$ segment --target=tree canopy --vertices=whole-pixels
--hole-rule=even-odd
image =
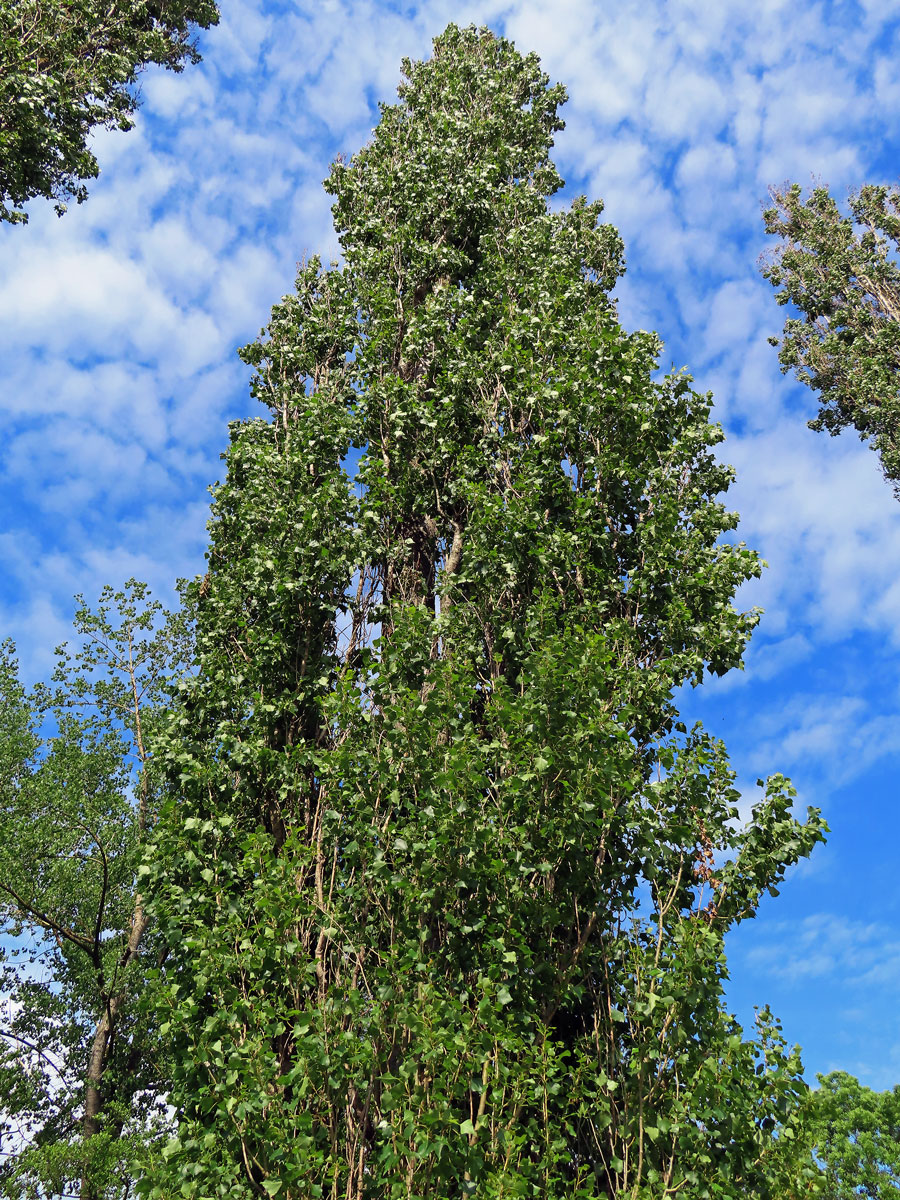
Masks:
[[[0,0],[0,221],[21,222],[28,220],[22,206],[35,196],[53,200],[60,214],[71,200],[81,203],[87,196],[87,180],[97,176],[100,168],[88,141],[97,127],[131,129],[138,101],[135,84],[141,68],[152,63],[177,71],[200,58],[191,35],[197,26],[207,28],[219,19],[214,0]]]
[[[165,958],[165,947],[151,928],[138,876],[142,853],[158,807],[160,781],[154,771],[148,747],[172,678],[184,666],[189,640],[184,618],[164,615],[143,584],[130,581],[120,593],[106,588],[95,612],[82,603],[76,615],[77,645],[60,649],[53,683],[28,692],[20,683],[10,643],[0,652],[0,931],[5,937],[0,959],[3,1017],[0,1026],[0,1195],[18,1200],[77,1194],[84,1200],[127,1196],[134,1163],[146,1141],[165,1127],[166,1052],[147,1004],[151,973]]]
[[[900,1086],[878,1094],[845,1072],[837,1071],[818,1078],[819,1086],[811,1093],[809,1112],[806,1122],[808,1135],[825,1170],[825,1194],[829,1200],[855,1200],[858,1196],[872,1200],[895,1200],[900,1188]]]
[[[877,451],[885,477],[900,490],[900,267],[896,261],[900,244],[900,189],[868,185],[849,198],[850,216],[844,215],[826,187],[816,187],[806,199],[799,184],[772,189],[773,206],[764,213],[766,231],[780,239],[764,262],[763,273],[777,289],[778,304],[794,306],[802,315],[786,319],[778,355],[784,371],[794,370],[799,379],[819,394],[822,407],[809,428],[835,434],[851,426]]]
[[[158,931],[170,949],[160,998],[174,1057],[171,1096],[179,1127],[140,1184],[145,1197],[544,1197],[779,1197],[806,1186],[789,1149],[804,1090],[798,1059],[767,1012],[748,1038],[723,1006],[724,937],[824,834],[817,812],[795,820],[791,785],[775,774],[761,789],[749,823],[738,826],[734,777],[719,741],[680,722],[673,697],[678,686],[737,667],[758,614],[734,608],[735,589],[760,569],[719,497],[732,478],[714,452],[723,435],[685,375],[659,376],[659,339],[622,329],[609,293],[623,269],[621,242],[595,202],[549,205],[562,182],[549,156],[566,92],[502,37],[450,25],[427,62],[405,62],[398,104],[384,107],[370,143],[328,177],[343,265],[307,261],[259,340],[243,352],[269,416],[232,425],[224,480],[214,493],[207,575],[197,585],[197,674],[186,680],[157,748],[169,789],[149,865]]]

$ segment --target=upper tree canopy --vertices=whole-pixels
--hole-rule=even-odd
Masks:
[[[723,937],[821,836],[821,821],[792,818],[790,787],[775,776],[742,830],[724,748],[708,735],[679,726],[672,696],[680,683],[737,666],[757,615],[734,608],[734,590],[759,570],[757,556],[725,535],[737,521],[717,499],[732,477],[713,452],[722,435],[685,376],[658,377],[658,338],[622,330],[609,291],[622,270],[620,239],[585,199],[551,210],[560,179],[549,157],[564,91],[503,38],[450,26],[427,62],[405,63],[399,103],[384,108],[370,144],[329,176],[344,266],[307,262],[258,343],[244,350],[270,417],[235,425],[210,524],[209,572],[198,586],[198,665],[161,745],[173,798],[158,827],[152,879],[166,965],[178,1133],[143,1182],[147,1196],[341,1198],[781,1196],[800,1070],[766,1017],[758,1041],[747,1040],[722,1006]]]
[[[138,102],[134,87],[140,69],[151,62],[176,70],[200,58],[190,37],[194,26],[206,28],[218,21],[216,0],[0,0],[0,221],[21,222],[28,219],[20,207],[37,195],[56,201],[57,212],[64,212],[67,200],[83,201],[87,195],[86,181],[99,175],[99,165],[88,145],[89,134],[98,127],[130,129]]]
[[[794,369],[798,377],[820,395],[821,409],[810,427],[834,435],[851,426],[878,452],[885,477],[900,490],[900,270],[896,257],[900,247],[900,189],[868,185],[849,198],[850,216],[844,216],[826,187],[815,188],[805,201],[799,184],[772,190],[773,206],[764,213],[766,231],[780,238],[762,271],[778,290],[778,303],[795,305],[802,315],[785,322],[779,357],[784,370]]]

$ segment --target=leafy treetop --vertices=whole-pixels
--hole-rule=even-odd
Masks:
[[[817,1157],[824,1163],[826,1180],[825,1193],[829,1200],[855,1200],[859,1196],[871,1200],[895,1200],[900,1188],[900,1086],[881,1093],[869,1089],[847,1073],[838,1071],[818,1078],[819,1087],[810,1093],[807,1135],[813,1143]]]

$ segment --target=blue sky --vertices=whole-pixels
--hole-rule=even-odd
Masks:
[[[378,99],[392,99],[403,54],[421,58],[447,21],[486,23],[540,57],[571,94],[556,154],[568,191],[602,198],[625,240],[629,271],[617,290],[624,324],[657,330],[666,342],[664,365],[688,366],[702,389],[711,389],[728,436],[723,452],[739,471],[731,502],[742,513],[741,536],[770,562],[769,570],[740,599],[767,609],[744,671],[685,695],[685,711],[725,738],[749,802],[757,776],[780,770],[793,777],[802,801],[823,807],[832,837],[730,941],[731,1002],[744,1020],[766,1002],[783,1018],[787,1037],[802,1044],[809,1074],[841,1067],[879,1088],[900,1082],[900,876],[897,766],[900,754],[900,512],[869,451],[848,434],[834,441],[804,428],[815,407],[813,396],[781,376],[767,336],[778,332],[784,314],[755,266],[764,244],[760,215],[769,183],[824,181],[840,193],[864,181],[896,182],[900,147],[900,14],[895,0],[837,3],[716,0],[383,4],[354,0],[283,3],[267,0],[224,0],[222,24],[201,38],[205,62],[181,75],[147,73],[137,129],[96,137],[102,172],[88,203],[58,221],[49,206],[34,205],[27,228],[0,228],[0,419],[2,423],[0,633],[15,638],[28,677],[42,675],[69,628],[72,596],[136,575],[170,597],[173,578],[201,571],[209,486],[218,476],[227,420],[249,413],[245,370],[233,350],[254,337],[304,254],[337,252],[322,181],[336,152],[356,150],[370,135]]]

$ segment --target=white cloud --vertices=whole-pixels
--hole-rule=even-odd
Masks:
[[[806,634],[799,632],[774,642],[764,642],[759,637],[752,641],[746,659],[746,672],[743,678],[764,681],[770,680],[807,659],[813,652],[813,646]]]
[[[822,980],[837,977],[860,994],[871,988],[896,987],[900,982],[900,941],[889,928],[877,922],[858,921],[832,913],[818,913],[807,917],[797,924],[770,924],[766,941],[746,951],[746,962],[754,969],[798,983],[808,979]]]
[[[804,778],[818,781],[817,804],[832,790],[845,785],[880,760],[900,756],[900,707],[897,694],[880,695],[876,706],[868,695],[821,691],[808,694],[798,690],[790,693],[786,702],[760,714],[755,721],[753,748],[747,755],[749,767],[763,774],[777,764],[779,769],[790,773],[801,772]]]
[[[664,74],[654,74],[647,96],[649,115],[653,131],[662,137],[676,141],[702,139],[715,136],[727,122],[728,102],[720,84],[708,74],[701,74],[681,61],[675,69]]]

